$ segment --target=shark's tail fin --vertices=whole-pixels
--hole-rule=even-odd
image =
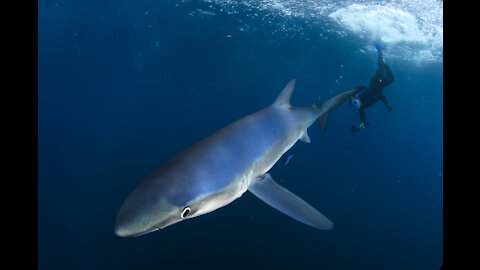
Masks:
[[[344,92],[332,97],[324,102],[322,104],[318,109],[322,112],[318,118],[318,123],[320,127],[323,131],[326,131],[327,122],[329,113],[350,97],[357,94],[357,93],[366,88],[367,87],[361,86]]]

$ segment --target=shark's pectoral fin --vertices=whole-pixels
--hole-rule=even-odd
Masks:
[[[303,223],[318,229],[328,230],[333,228],[333,222],[323,215],[310,205],[300,198],[275,182],[267,172],[264,179],[257,180],[250,185],[248,189],[251,192],[257,197],[274,208],[287,215]]]

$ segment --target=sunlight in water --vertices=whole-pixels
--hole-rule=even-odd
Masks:
[[[364,41],[365,49],[359,52],[369,53],[375,49],[372,45],[374,40],[380,39],[386,47],[384,52],[389,57],[402,59],[415,62],[443,62],[443,1],[433,0],[413,0],[379,1],[344,1],[340,2],[329,0],[261,0],[243,1],[221,0],[205,0],[212,10],[234,15],[244,12],[246,17],[254,17],[275,27],[276,31],[288,34],[302,32],[301,22],[309,26],[315,25],[320,29],[328,33],[335,33],[344,38],[350,38],[349,33]],[[242,31],[253,27],[246,20],[242,20]],[[326,35],[321,34],[316,38],[327,39]],[[275,18],[282,18],[276,21]]]

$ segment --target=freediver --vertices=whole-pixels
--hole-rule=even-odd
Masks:
[[[370,124],[366,120],[365,109],[375,104],[379,99],[383,102],[388,110],[392,110],[391,106],[382,92],[384,88],[388,86],[394,82],[394,77],[392,72],[384,60],[380,42],[376,41],[375,44],[378,54],[378,69],[376,74],[371,80],[370,85],[370,89],[360,92],[354,96],[351,97],[351,104],[359,111],[361,120],[359,121],[361,122],[358,128],[352,125],[352,132],[358,131],[364,128]]]

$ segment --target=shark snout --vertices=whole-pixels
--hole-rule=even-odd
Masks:
[[[144,199],[149,196],[137,196],[134,193],[132,197],[131,195],[120,209],[115,220],[114,233],[117,237],[132,237],[142,235],[162,228],[179,221],[180,215],[175,215],[175,213],[181,211],[178,207],[161,199]]]
[[[135,235],[128,227],[123,224],[116,223],[114,229],[114,233],[116,237],[122,238],[126,237],[130,237],[134,235]]]
[[[115,236],[122,238],[135,236],[144,233],[149,228],[142,225],[141,217],[135,217],[132,213],[128,213],[123,207],[119,212],[115,221],[114,232]]]

